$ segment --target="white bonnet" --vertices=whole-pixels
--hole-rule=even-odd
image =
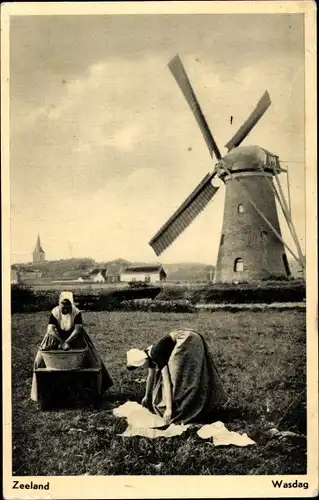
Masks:
[[[134,348],[127,351],[127,365],[130,366],[138,367],[142,366],[145,362],[147,358],[147,354],[142,350],[135,348]]]
[[[59,303],[61,304],[63,300],[69,300],[71,304],[75,304],[74,303],[73,293],[69,291],[62,291],[59,298]]]

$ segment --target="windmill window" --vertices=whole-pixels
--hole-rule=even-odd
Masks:
[[[239,204],[237,210],[238,213],[244,213],[244,209],[243,204]]]
[[[234,271],[237,272],[242,272],[244,269],[244,264],[243,259],[239,258],[238,257],[235,261],[234,266]]]

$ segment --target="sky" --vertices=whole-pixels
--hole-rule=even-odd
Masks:
[[[269,91],[273,103],[242,145],[256,144],[278,155],[284,167],[288,166],[293,219],[303,250],[305,246],[304,71],[303,16],[295,14],[253,14],[153,15],[13,16],[10,27],[10,174],[11,196],[11,263],[30,261],[38,232],[48,260],[87,256],[101,262],[122,257],[130,261],[171,263],[178,262],[200,262],[213,265],[216,261],[222,224],[225,187],[220,188],[213,200],[193,223],[161,256],[157,257],[148,243],[151,238],[214,165],[197,124],[167,65],[173,56],[180,55],[221,153],[226,154],[225,144],[248,116],[265,90]],[[294,249],[284,218],[279,214],[283,238]],[[283,188],[287,195],[287,175],[281,174]]]

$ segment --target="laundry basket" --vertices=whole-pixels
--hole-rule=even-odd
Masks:
[[[81,368],[83,362],[87,351],[87,347],[82,349],[76,349],[65,351],[61,350],[49,351],[42,351],[42,354],[46,367],[51,370],[75,370]]]

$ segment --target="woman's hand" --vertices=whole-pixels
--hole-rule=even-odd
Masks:
[[[164,413],[163,416],[163,418],[165,425],[169,425],[171,423],[172,415],[172,410],[169,408],[167,408]]]
[[[66,342],[65,342],[61,345],[61,349],[65,351],[70,350],[70,345]]]
[[[56,330],[54,326],[53,325],[49,325],[48,327],[47,334],[50,336],[48,337],[52,337],[56,340],[61,344],[63,343],[62,339],[61,339]]]
[[[153,411],[152,404],[152,394],[155,375],[155,371],[153,368],[149,368],[148,373],[146,384],[145,393],[145,395],[142,401],[142,405],[152,412]]]
[[[146,395],[145,395],[141,402],[142,406],[146,408],[150,411],[152,411],[152,401],[150,396]]]
[[[173,404],[172,395],[172,385],[171,383],[169,371],[167,366],[166,366],[162,369],[163,389],[163,393],[166,409],[164,413],[163,418],[166,426],[167,425],[171,423],[172,415],[172,408]]]
[[[66,339],[65,343],[70,344],[76,338],[83,333],[83,326],[79,324],[80,325],[76,324],[78,325],[75,325],[74,329],[70,336]]]

